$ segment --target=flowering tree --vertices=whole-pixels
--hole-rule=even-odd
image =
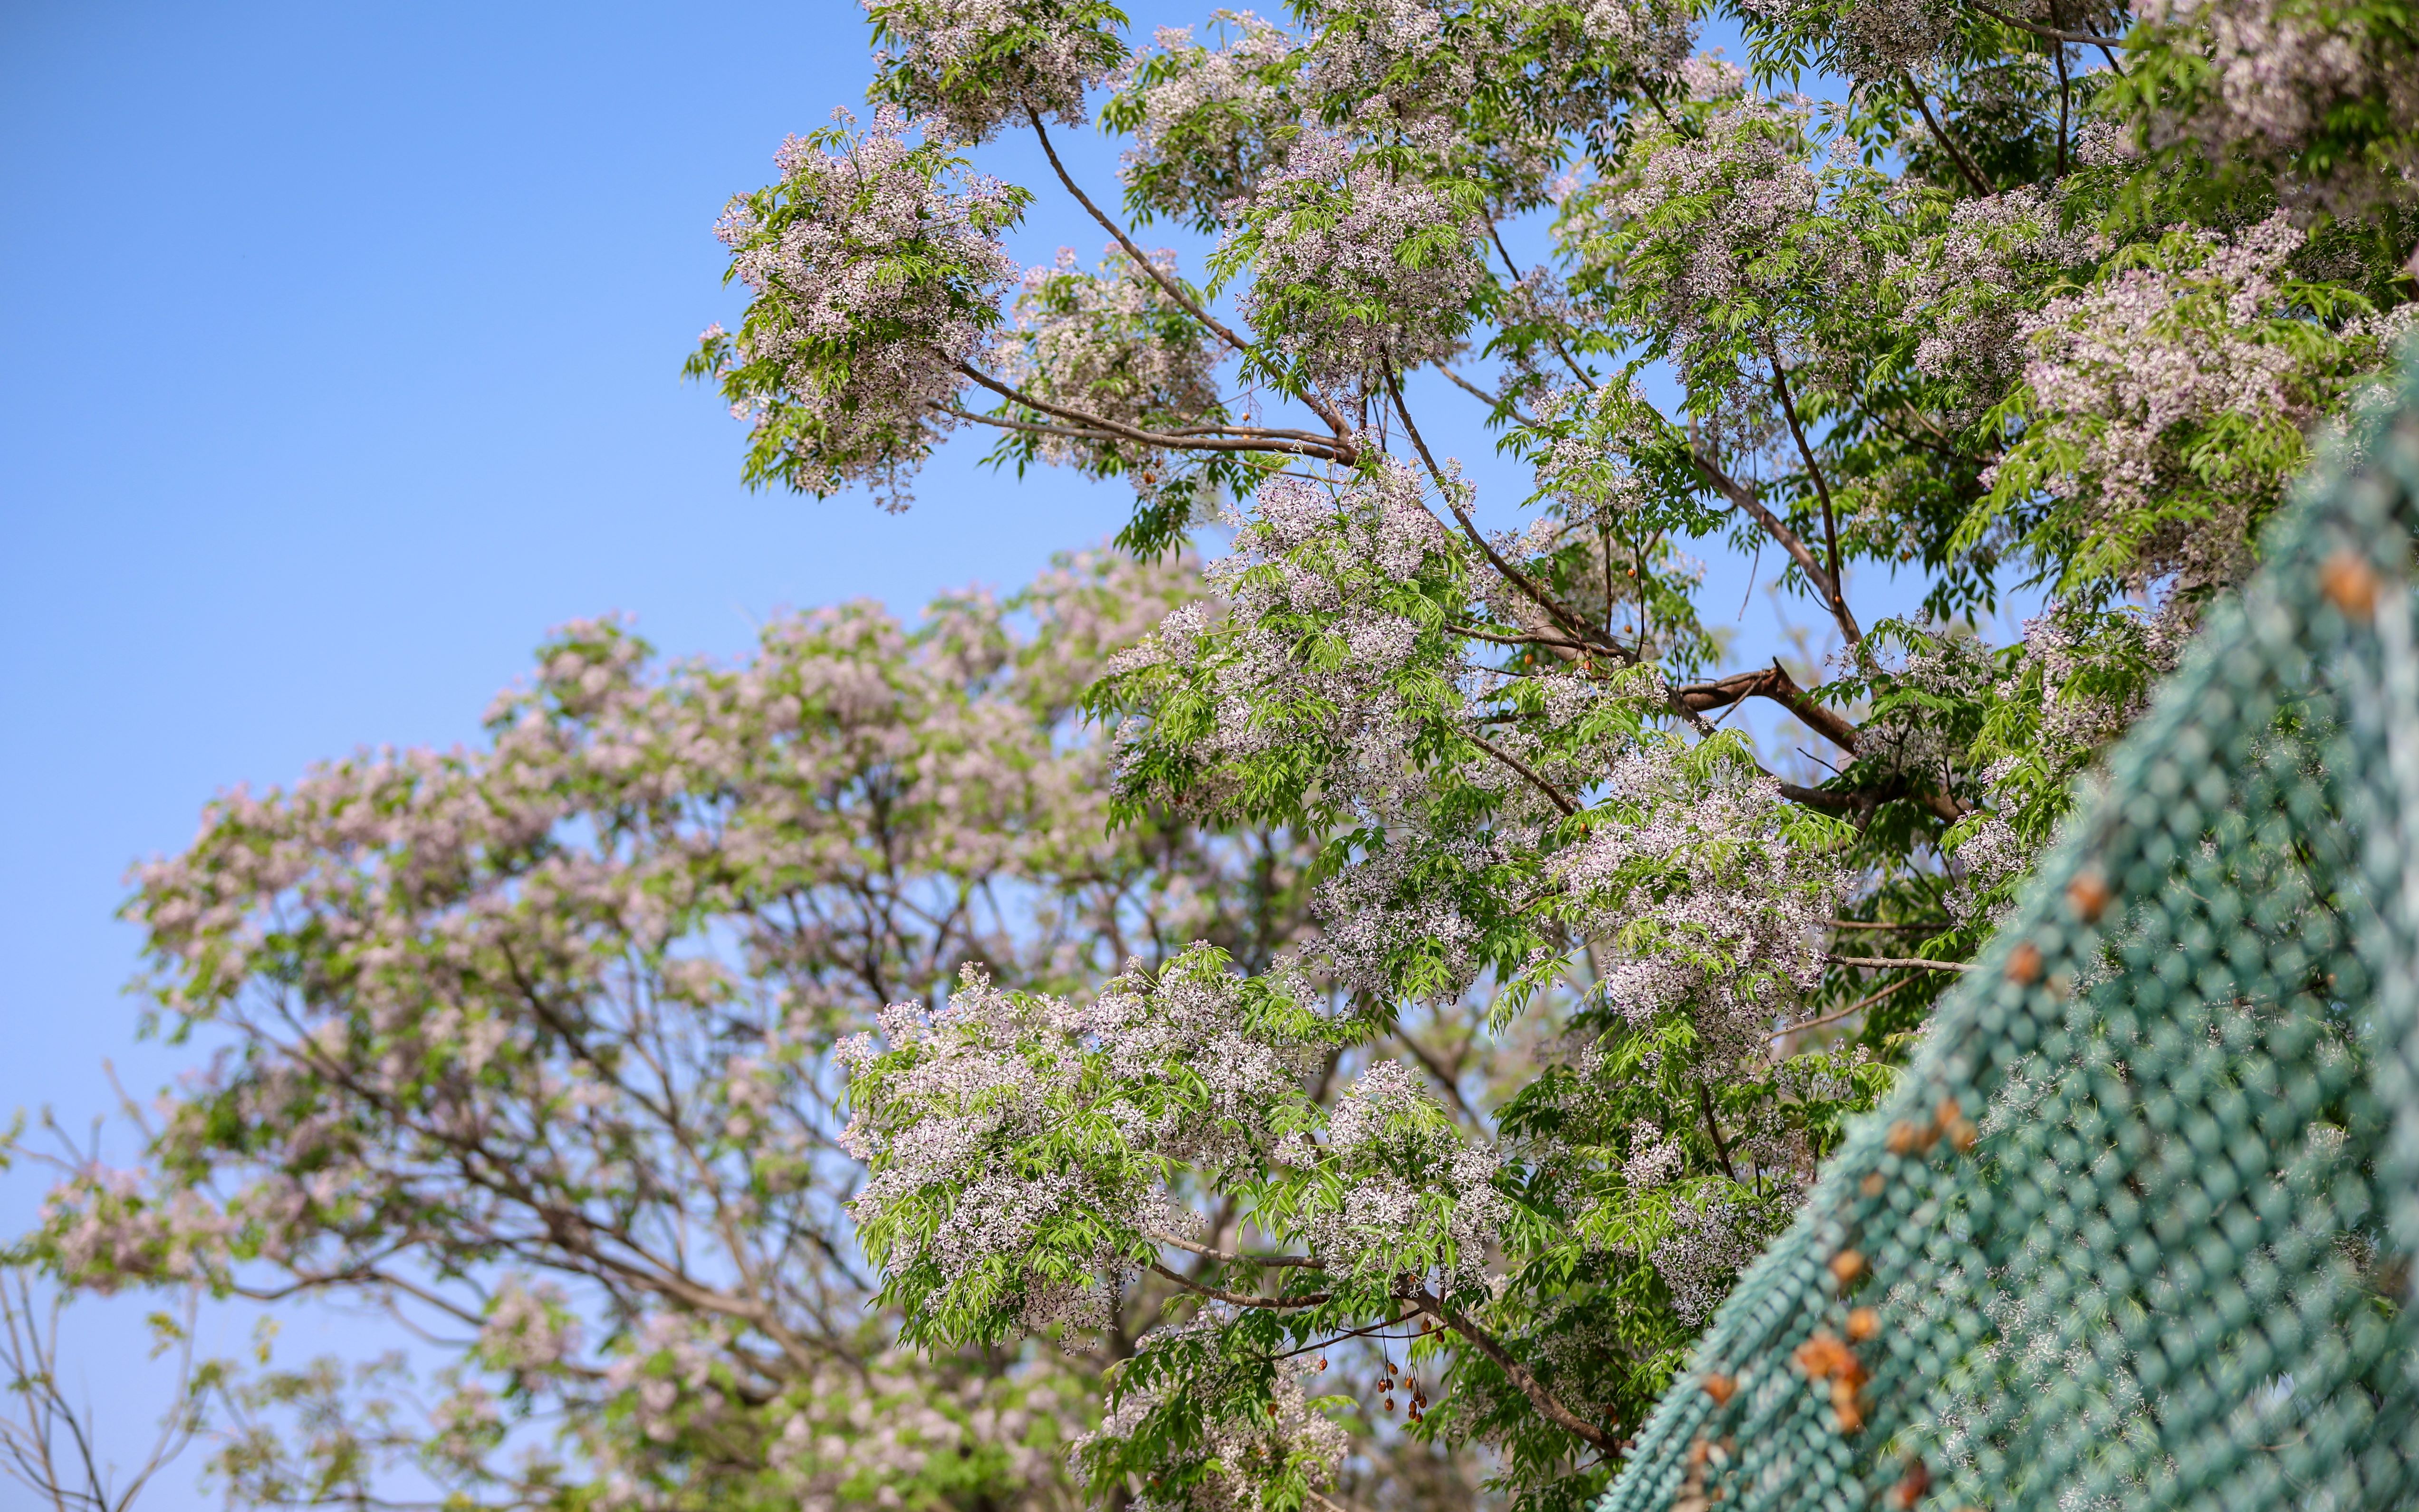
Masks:
[[[911,634],[861,608],[780,624],[749,667],[647,676],[643,649],[610,625],[568,631],[474,753],[361,756],[268,798],[222,801],[192,851],[142,874],[161,1011],[228,1050],[165,1110],[140,1172],[75,1158],[32,1251],[69,1281],[377,1295],[453,1342],[433,1436],[370,1412],[289,1453],[269,1418],[340,1421],[329,1372],[255,1381],[223,1467],[256,1500],[349,1495],[381,1449],[493,1501],[687,1506],[1093,1501],[1217,1512],[1419,1501],[1478,1463],[1502,1499],[1544,1512],[1590,1496],[1741,1263],[1789,1217],[1846,1111],[1865,1103],[2201,612],[2242,579],[2288,478],[2411,324],[2419,35],[2404,7],[2330,0],[2119,6],[2080,0],[1338,0],[1127,43],[1119,13],[1086,0],[875,0],[875,112],[784,145],[778,183],[734,201],[719,229],[750,300],[735,332],[710,328],[691,363],[749,424],[748,477],[904,506],[913,471],[950,431],[990,430],[1003,465],[1059,464],[1134,487],[1126,548],[1149,563],[1211,517],[1235,532],[1203,584],[1132,562],[1070,568],[1021,602],[1034,627],[970,600]],[[1831,648],[1821,664],[1729,666],[1692,551],[1769,558]],[[1108,253],[1019,273],[1001,239],[1038,198],[977,171],[970,154],[1027,131]],[[1526,498],[1490,501],[1423,437],[1420,405],[1470,403],[1533,478]],[[1074,180],[1051,134],[1094,121],[1127,137],[1121,214]],[[1829,757],[1778,770],[1729,719],[1752,702]],[[1156,220],[1217,237],[1198,282],[1135,236]],[[2017,642],[1988,644],[1978,617],[2019,585],[2048,596]],[[1713,20],[1745,38],[1744,68],[1698,50]],[[1859,595],[1881,572],[1908,580],[1895,615]],[[1550,259],[1523,269],[1507,249],[1542,229]]]
[[[879,35],[873,122],[784,149],[781,184],[738,202],[724,229],[752,300],[737,334],[710,333],[694,363],[753,424],[750,469],[820,491],[911,468],[950,428],[992,429],[1003,462],[1055,461],[1135,487],[1126,546],[1148,555],[1213,516],[1235,531],[1209,587],[1105,669],[1089,706],[1115,729],[1115,823],[1171,813],[1313,839],[1316,938],[1259,966],[1209,944],[1080,992],[1019,991],[981,974],[845,1048],[860,1237],[914,1345],[942,1352],[1124,1326],[1138,1288],[1169,1304],[1108,1381],[1108,1416],[1074,1454],[1096,1496],[1203,1508],[1316,1503],[1364,1429],[1331,1383],[1376,1379],[1420,1439],[1487,1448],[1499,1490],[1534,1508],[1573,1506],[1596,1488],[1737,1266],[1791,1211],[1845,1109],[1867,1100],[2052,831],[2095,752],[2125,726],[2209,603],[2242,580],[2288,480],[2412,323],[2419,29],[2406,7],[2317,0],[2115,5],[2099,0],[1301,0],[1287,23],[1230,11],[1132,49],[1113,10],[1058,0],[867,0]],[[1726,667],[1690,550],[1770,556],[1831,649],[1822,665]],[[1112,244],[1096,275],[1069,256],[1012,285],[995,228],[1037,201],[973,175],[966,156],[1005,131],[1032,132],[1067,198]],[[1490,502],[1423,437],[1421,404],[1472,404],[1534,477],[1527,498]],[[1088,117],[1125,138],[1122,214],[1075,180],[1055,144]],[[1753,700],[1828,754],[1776,771],[1727,717]],[[1197,282],[1136,236],[1162,219],[1217,238]],[[2017,642],[1989,644],[1978,621],[2020,586],[2047,597]],[[1494,1059],[1442,1063],[1407,1026],[1464,1022]],[[1698,51],[1714,20],[1745,39],[1744,67]],[[1542,228],[1551,256],[1524,269],[1508,248]],[[1903,613],[1858,596],[1887,572]]]
[[[213,1054],[146,1119],[145,1160],[116,1170],[95,1149],[19,1144],[64,1167],[40,1227],[18,1252],[75,1289],[347,1298],[390,1309],[435,1352],[433,1378],[395,1359],[276,1368],[212,1361],[179,1417],[221,1443],[214,1466],[238,1499],[276,1506],[393,1499],[417,1476],[475,1504],[652,1507],[1070,1505],[1067,1443],[1096,1419],[1100,1358],[997,1343],[917,1356],[875,1305],[845,1206],[864,1178],[843,1134],[835,1048],[893,1001],[930,993],[962,967],[1009,988],[1077,992],[1207,940],[1256,971],[1300,934],[1306,850],[1281,831],[1108,822],[1102,750],[1075,710],[1107,656],[1199,588],[1192,566],[1076,558],[1011,600],[944,599],[912,630],[863,603],[775,621],[741,666],[655,668],[647,646],[614,622],[572,625],[542,650],[534,679],[496,701],[479,749],[362,752],[280,792],[223,797],[186,853],[142,869],[130,913],[148,933],[154,1014]],[[1136,1333],[1143,1314],[1094,1319]]]

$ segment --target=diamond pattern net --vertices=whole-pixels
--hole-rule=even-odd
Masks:
[[[2411,583],[2419,479],[2419,367],[2399,397],[2306,481],[2270,535],[2260,574],[2211,624],[2135,729],[1980,961],[1947,1000],[1886,1105],[1853,1127],[1795,1227],[1747,1272],[1647,1426],[1599,1512],[1728,1509],[2390,1508],[2419,1506],[2419,1377],[2410,1258],[2419,1242],[2419,675]]]

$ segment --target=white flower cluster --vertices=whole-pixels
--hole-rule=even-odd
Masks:
[[[1956,32],[1962,10],[1956,0],[1851,0],[1843,6],[1836,0],[1747,0],[1747,8],[1753,14],[1787,25],[1811,25],[1819,28],[1836,50],[1840,67],[1853,79],[1863,84],[1890,82],[1907,73],[1927,74]]]
[[[1088,125],[1085,91],[1108,80],[1121,57],[1122,45],[1108,28],[1115,12],[1076,0],[860,0],[893,50],[877,54],[877,95],[903,107],[911,116],[937,120],[962,140],[979,144],[1004,125],[1023,122],[1028,112],[1077,128]]]
[[[1156,52],[1140,54],[1116,83],[1135,141],[1123,154],[1121,178],[1149,208],[1207,227],[1222,220],[1228,203],[1249,196],[1280,151],[1299,115],[1286,89],[1300,44],[1288,32],[1248,10],[1212,12],[1225,36],[1216,47],[1195,43],[1190,27],[1161,27],[1155,34]]]
[[[2208,58],[2215,86],[2184,112],[2163,111],[2152,117],[2153,142],[2194,141],[2221,158],[2240,153],[2276,165],[2292,161],[2342,113],[2382,121],[2371,152],[2336,152],[2317,179],[2288,177],[2281,185],[2287,194],[2335,214],[2359,213],[2381,200],[2407,199],[2419,170],[2419,56],[2409,23],[2354,19],[2355,8],[2309,4],[2304,0],[2134,0],[2134,14],[2149,30],[2180,33],[2179,43]]]
[[[2025,328],[2036,354],[2023,371],[2038,407],[2040,434],[2072,447],[2076,461],[2050,477],[2049,492],[2110,516],[2149,508],[2189,474],[2174,433],[2230,417],[2299,430],[2314,417],[2303,358],[2297,344],[2269,338],[2260,328],[2273,316],[2286,265],[2304,239],[2280,212],[2229,240],[2204,233],[2205,255],[2196,267],[2132,268],[2091,290],[2050,301]],[[2273,499],[2275,479],[2247,472],[2212,502],[2216,516],[2205,520],[2173,520],[2135,548],[2129,586],[2141,587],[2170,577],[2194,589],[2237,581],[2250,564],[2250,520]]]
[[[1722,1302],[1739,1270],[1754,1257],[1785,1220],[1787,1207],[1780,1207],[1779,1222],[1774,1213],[1750,1209],[1725,1196],[1708,1196],[1696,1203],[1683,1202],[1674,1207],[1674,1231],[1656,1245],[1650,1258],[1671,1295],[1674,1313],[1688,1327],[1701,1325]]]
[[[1313,1489],[1331,1485],[1352,1442],[1343,1427],[1313,1407],[1306,1390],[1313,1367],[1298,1358],[1278,1366],[1264,1409],[1240,1421],[1224,1414],[1205,1412],[1201,1434],[1179,1456],[1162,1461],[1156,1481],[1130,1504],[1134,1512],[1262,1512],[1269,1493],[1294,1477],[1303,1477]],[[1148,1388],[1125,1391],[1097,1428],[1077,1440],[1070,1458],[1078,1464],[1145,1429],[1145,1420],[1168,1406],[1164,1393]],[[1144,1348],[1163,1347],[1187,1334],[1213,1334],[1232,1321],[1226,1309],[1212,1307],[1145,1341]]]
[[[1432,1275],[1443,1291],[1465,1290],[1487,1284],[1495,1238],[1511,1213],[1510,1203],[1493,1184],[1502,1160],[1495,1148],[1461,1137],[1417,1072],[1394,1060],[1378,1060],[1339,1099],[1327,1123],[1327,1154],[1342,1181],[1338,1202],[1315,1212],[1305,1229],[1311,1253],[1331,1275],[1385,1282],[1403,1274]]]
[[[788,202],[804,209],[771,230],[747,200],[734,201],[716,228],[732,253],[732,270],[756,296],[747,326],[733,347],[739,365],[780,372],[780,393],[741,401],[733,411],[763,428],[779,404],[783,427],[798,434],[796,486],[827,495],[855,481],[871,481],[889,508],[905,507],[900,475],[928,455],[938,433],[954,424],[935,408],[951,402],[966,382],[960,367],[982,350],[996,299],[1017,271],[992,227],[1011,218],[1009,191],[994,179],[966,174],[955,193],[946,186],[897,112],[885,105],[869,130],[829,151],[793,137],[777,156]]]
[[[550,1367],[574,1357],[580,1348],[584,1332],[562,1288],[550,1282],[532,1283],[520,1276],[510,1276],[498,1288],[480,1333],[480,1353],[496,1368],[516,1372]]]
[[[1014,307],[1014,329],[994,342],[994,364],[1004,380],[1035,397],[1134,428],[1162,429],[1193,423],[1219,406],[1215,361],[1203,328],[1181,310],[1160,284],[1112,248],[1099,275],[1081,271],[1071,249],[1062,249],[1055,266],[1027,270]],[[1050,436],[1040,440],[1040,456],[1051,462],[1093,462],[1105,448],[1132,451],[1132,445]],[[1163,272],[1174,273],[1174,254],[1162,251],[1154,256]],[[1154,480],[1151,468],[1132,470],[1139,486]]]
[[[1657,80],[1682,66],[1694,36],[1685,9],[1655,0],[1588,0],[1577,7],[1556,4],[1472,5],[1467,0],[1329,0],[1316,8],[1321,29],[1305,71],[1305,84],[1333,100],[1382,103],[1384,114],[1398,120],[1448,115],[1488,94],[1519,90],[1548,130],[1602,135],[1609,122],[1590,114],[1604,79]],[[1488,145],[1497,150],[1533,151],[1546,146],[1540,142]],[[1524,87],[1539,81],[1550,86],[1528,92]]]
[[[899,1004],[881,1015],[887,1054],[868,1036],[853,1037],[839,1052],[859,1096],[843,1142],[873,1173],[850,1205],[862,1232],[917,1204],[940,1212],[886,1261],[893,1274],[927,1263],[939,1273],[945,1296],[1005,1269],[1024,1329],[1102,1325],[1137,1252],[1194,1226],[1158,1182],[1161,1161],[1178,1161],[1217,1171],[1252,1162],[1275,1144],[1270,1116],[1301,1097],[1304,1063],[1296,1047],[1257,1037],[1242,1022],[1242,981],[1205,957],[1181,957],[1155,979],[1132,969],[1089,1004],[1002,991],[970,964],[941,1012]],[[1078,1276],[1035,1265],[1037,1233],[1074,1219],[1099,1238]],[[1067,1130],[1078,1119],[1095,1119],[1081,1151],[1037,1171],[1028,1145]]]
[[[1908,301],[1901,317],[1922,332],[1915,357],[1916,367],[1927,377],[1955,381],[1967,400],[1948,417],[1955,424],[1969,424],[2006,392],[2027,358],[2026,296],[2049,273],[2083,259],[2090,251],[2088,234],[2060,229],[2058,206],[2029,185],[1996,195],[1960,200],[1943,235],[1925,244],[1918,255],[1894,259],[1887,272]]]
[[[1675,1009],[1687,1013],[1696,1026],[1700,1054],[1708,1066],[1748,1066],[1765,1057],[1774,1031],[1822,976],[1821,930],[1850,879],[1837,856],[1791,834],[1789,825],[1807,821],[1781,798],[1774,779],[1728,763],[1704,771],[1651,748],[1617,757],[1605,777],[1604,822],[1552,867],[1574,903],[1573,928],[1596,943],[1601,977],[1596,990],[1605,1005],[1641,1027]]]
[[[1634,387],[1600,386],[1592,390],[1564,383],[1538,401],[1536,428],[1553,433],[1554,439],[1533,460],[1535,492],[1550,501],[1563,520],[1598,530],[1618,529],[1647,501],[1647,490],[1632,466],[1630,443],[1639,439],[1637,417],[1645,411]]]
[[[1306,128],[1279,165],[1267,175],[1247,213],[1256,239],[1253,254],[1255,279],[1240,301],[1254,329],[1320,383],[1356,383],[1386,371],[1407,372],[1456,350],[1486,273],[1477,243],[1484,227],[1474,211],[1457,207],[1446,191],[1397,167],[1370,160],[1344,136]]]
[[[1744,301],[1784,306],[1810,288],[1852,288],[1866,281],[1863,251],[1854,236],[1823,232],[1814,223],[1826,191],[1808,136],[1810,104],[1802,98],[1738,95],[1711,109],[1695,133],[1662,135],[1645,144],[1626,177],[1574,197],[1557,234],[1584,269],[1611,270],[1648,302],[1656,330],[1676,340],[1682,362],[1706,382],[1705,354],[1726,347],[1737,332],[1725,316]],[[1769,375],[1759,370],[1750,376],[1751,405],[1761,413]]]

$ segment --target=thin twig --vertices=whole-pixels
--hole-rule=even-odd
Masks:
[[[1949,155],[1960,173],[1978,194],[1987,196],[1994,192],[1979,171],[1934,117],[1924,95],[1910,77],[1903,74],[1902,78],[1928,128]]]
[[[1111,234],[1124,251],[1173,301],[1227,343],[1237,353],[1249,356],[1251,345],[1210,314],[1144,252],[1117,222],[1106,215],[1076,183],[1058,157],[1037,111],[1027,109],[1028,119],[1059,181],[1086,210]],[[1343,462],[1349,466],[1354,449],[1347,439],[1350,429],[1341,413],[1317,393],[1305,389],[1298,395],[1331,426]]]
[[[957,370],[981,386],[1019,405],[1071,422],[1092,433],[1094,439],[1103,436],[1166,450],[1268,453],[1310,456],[1338,462],[1348,460],[1335,443],[1320,440],[1298,441],[1287,440],[1227,439],[1150,432],[1044,400],[1005,384],[965,362],[959,362]],[[989,417],[968,411],[956,411],[965,418],[1009,428],[1021,428],[1032,424],[999,417]]]
[[[1385,375],[1388,393],[1410,440],[1438,486],[1441,497],[1467,536],[1494,568],[1546,611],[1554,622],[1582,642],[1599,648],[1626,664],[1635,660],[1626,648],[1596,633],[1592,625],[1571,613],[1556,597],[1500,555],[1462,507],[1456,491],[1429,450],[1410,416],[1394,375],[1390,371]]]
[[[1522,425],[1533,428],[1537,423],[1506,396],[1491,393],[1463,377],[1448,365],[1439,362],[1437,368],[1447,379],[1475,397],[1494,408],[1504,410]]]
[[[1268,1357],[1271,1360],[1282,1360],[1311,1352],[1352,1338],[1370,1336],[1420,1316],[1422,1310],[1415,1308],[1392,1319],[1338,1335],[1333,1337]]]
[[[1331,1300],[1329,1293],[1319,1292],[1295,1297],[1268,1297],[1236,1292],[1193,1281],[1152,1260],[1146,1267],[1151,1272],[1189,1291],[1240,1306],[1269,1309],[1301,1309],[1322,1305]]]
[[[1780,1033],[1784,1036],[1827,1026],[1852,1016],[1876,1005],[1918,979],[1903,977],[1878,991],[1834,1013],[1798,1024],[1786,1026]]]
[[[1267,1266],[1324,1269],[1317,1260],[1303,1257],[1223,1251],[1160,1232],[1150,1232],[1146,1236],[1154,1242],[1209,1258],[1227,1263],[1248,1263]]]
[[[1578,809],[1544,778],[1521,761],[1498,748],[1472,731],[1466,730],[1462,733],[1466,738],[1528,780],[1553,802],[1565,817],[1576,816]]]
[[[1822,506],[1829,573],[1832,613],[1851,646],[1862,640],[1861,633],[1845,601],[1832,497],[1824,475],[1810,449],[1795,405],[1777,351],[1770,358],[1776,393],[1799,453],[1806,465]]]

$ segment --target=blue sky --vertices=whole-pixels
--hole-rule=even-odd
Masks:
[[[112,919],[129,862],[184,843],[210,794],[239,781],[272,785],[359,745],[456,743],[550,625],[617,609],[669,653],[732,656],[778,608],[870,594],[908,611],[937,590],[976,581],[1013,587],[1056,550],[1101,541],[1124,519],[1125,492],[1044,473],[1020,483],[978,470],[966,446],[931,469],[907,517],[742,488],[738,427],[677,369],[700,327],[735,312],[710,226],[727,196],[764,181],[776,145],[863,96],[867,30],[854,0],[702,5],[368,3],[180,5],[21,0],[0,15],[0,783],[20,796],[0,852],[0,992],[10,1052],[0,1059],[0,1110],[51,1104],[76,1125],[110,1105],[104,1057],[140,1095],[174,1073],[176,1053],[132,1043],[134,933]],[[1017,253],[1040,262],[1063,239],[1089,256],[1103,239],[1056,195],[1032,151],[1008,144],[984,165],[1044,193]],[[98,1399],[150,1376],[124,1306],[93,1321],[76,1362]],[[1439,390],[1435,439],[1509,484],[1464,406]],[[0,1221],[28,1222],[40,1188],[23,1171],[0,1182]],[[1113,148],[1071,141],[1069,156],[1108,199]],[[144,1505],[206,1505],[180,1469]],[[1728,603],[1746,586],[1739,565],[1716,566]],[[1771,614],[1757,608],[1745,643],[1770,640]],[[357,1339],[367,1325],[311,1323]]]

